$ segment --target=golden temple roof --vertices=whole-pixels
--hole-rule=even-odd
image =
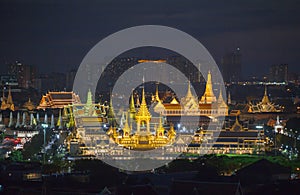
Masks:
[[[236,117],[235,123],[233,125],[230,129],[232,131],[240,131],[244,130],[243,126],[240,124],[238,118]]]
[[[43,95],[39,105],[38,107],[37,105],[37,109],[56,108],[62,108],[67,105],[72,104],[76,104],[81,103],[79,96],[77,95],[73,92],[59,91],[61,92],[49,92],[45,95]]]
[[[24,103],[23,108],[28,109],[26,110],[31,110],[35,109],[35,107],[33,103],[32,104],[30,97],[27,102]]]
[[[171,104],[179,104],[179,103],[175,97],[174,97],[170,103]]]

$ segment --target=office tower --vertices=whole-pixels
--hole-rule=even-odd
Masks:
[[[36,78],[37,70],[35,66],[22,64],[22,63],[17,61],[14,63],[8,64],[8,74],[16,76],[18,81],[19,87],[24,88],[34,87],[34,82]]]
[[[269,77],[269,81],[272,82],[286,82],[287,84],[288,80],[288,64],[280,64],[276,65],[272,65],[270,68]]]
[[[221,69],[222,74],[224,82],[230,83],[233,82],[238,82],[242,80],[242,73],[241,52],[239,47],[233,52],[228,53],[222,57],[220,69]]]
[[[71,91],[73,88],[73,84],[76,74],[77,71],[74,69],[66,73],[66,89],[67,91]]]

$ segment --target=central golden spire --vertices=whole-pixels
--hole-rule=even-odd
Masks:
[[[211,103],[216,102],[216,98],[213,92],[212,80],[211,76],[211,72],[209,71],[208,73],[206,87],[204,94],[201,98],[200,103]]]
[[[136,115],[137,127],[137,133],[141,132],[140,131],[141,124],[142,124],[146,123],[146,127],[147,133],[151,134],[150,133],[150,123],[151,115],[147,107],[146,101],[145,98],[145,92],[143,87],[142,94],[142,101],[139,109]]]

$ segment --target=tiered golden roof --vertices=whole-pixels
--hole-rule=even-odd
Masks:
[[[190,84],[190,80],[188,83],[188,88],[187,93],[185,97],[181,98],[181,104],[185,110],[197,110],[198,108],[198,104],[197,97],[196,97],[192,94]]]
[[[282,106],[276,105],[270,101],[268,95],[267,91],[267,87],[265,86],[264,96],[263,97],[261,101],[256,104],[252,104],[250,101],[248,105],[249,106],[248,111],[250,113],[260,113],[277,112],[282,112],[283,110]]]
[[[39,106],[37,106],[37,109],[57,108],[62,108],[70,104],[76,104],[81,103],[79,96],[77,95],[73,92],[59,91],[61,92],[49,92],[45,95],[43,95],[41,100]]]

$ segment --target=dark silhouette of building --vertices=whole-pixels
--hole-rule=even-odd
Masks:
[[[220,67],[224,81],[228,83],[233,82],[237,82],[241,81],[242,77],[241,68],[242,70],[241,56],[241,52],[239,47],[233,52],[228,53],[222,57],[221,63],[221,67]]]
[[[65,91],[66,89],[66,75],[63,73],[52,72],[52,73],[45,74],[41,75],[37,78],[35,83],[35,87],[39,93],[45,93],[48,91]]]
[[[215,182],[208,182],[188,181],[180,181],[174,180],[171,186],[170,193],[170,194],[174,195],[185,194],[197,195],[198,194],[213,194],[217,195],[226,194],[234,194],[236,195],[243,194],[242,189],[240,183],[235,183]]]
[[[19,87],[23,88],[27,88],[34,87],[37,71],[36,67],[35,67],[31,65],[22,64],[21,62],[15,61],[17,62],[8,64],[8,74],[16,76],[18,81]]]
[[[272,82],[286,82],[287,84],[288,80],[288,64],[281,64],[277,65],[272,65],[270,68],[269,77],[269,81]]]
[[[265,159],[262,159],[241,169],[237,171],[236,175],[242,186],[246,193],[247,192],[251,191],[254,189],[258,186],[260,186],[268,184],[273,184],[279,181],[286,181],[290,180],[291,172],[290,168],[274,163],[271,162]]]
[[[74,81],[76,74],[77,71],[74,69],[72,69],[72,70],[66,73],[66,90],[70,91],[72,90]]]

